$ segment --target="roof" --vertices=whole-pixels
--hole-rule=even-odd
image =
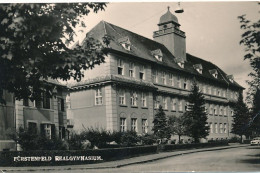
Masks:
[[[231,86],[238,87],[243,89],[237,82],[232,82],[227,78],[227,74],[213,63],[204,60],[187,53],[186,56],[188,61],[185,61],[184,68],[182,68],[177,64],[177,60],[171,53],[163,44],[137,34],[127,30],[120,27],[104,21],[99,22],[92,30],[88,32],[87,37],[91,36],[103,43],[103,37],[106,35],[111,38],[109,46],[109,50],[119,53],[130,55],[129,57],[136,58],[140,58],[144,60],[150,61],[156,65],[160,65],[165,66],[171,69],[180,71],[192,74],[196,76],[204,77],[213,81],[222,83]],[[119,42],[122,38],[129,38],[131,49],[130,51],[125,49]],[[162,53],[163,57],[162,61],[158,61],[152,54],[153,50],[158,50],[159,48]],[[201,75],[194,67],[195,64],[201,64],[203,69]],[[209,71],[214,69],[218,71],[218,75],[216,79],[213,75]],[[82,43],[84,45],[84,39]]]
[[[160,17],[159,25],[162,24],[172,22],[179,24],[178,21],[177,17],[170,12],[169,7],[168,10],[165,14]]]

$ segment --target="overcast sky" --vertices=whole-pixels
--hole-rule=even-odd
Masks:
[[[243,14],[247,14],[248,18],[255,22],[259,17],[259,5],[255,2],[248,2],[181,2],[181,6],[184,10],[184,13],[180,14],[175,13],[181,26],[180,29],[186,32],[186,44],[187,52],[217,65],[228,74],[233,74],[236,81],[244,87],[248,87],[245,82],[248,78],[247,76],[251,69],[248,62],[243,60],[244,48],[239,43],[243,32],[240,28],[240,24],[237,17]],[[167,12],[167,6],[170,6],[171,13],[174,13],[174,11],[177,6],[177,2],[137,2],[119,3],[114,2],[108,4],[105,11],[94,14],[90,14],[86,19],[87,28],[84,30],[87,32],[102,20],[106,21],[136,33],[152,39],[153,31],[158,30],[158,25],[159,19],[163,14]],[[84,37],[85,33],[83,33],[80,38]]]

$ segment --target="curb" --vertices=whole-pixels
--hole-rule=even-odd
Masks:
[[[204,148],[200,149],[202,150],[192,151],[187,150],[179,151],[183,153],[176,153],[178,154],[173,153],[173,154],[156,158],[143,160],[139,161],[135,161],[128,163],[123,164],[119,164],[104,166],[100,165],[100,166],[95,167],[95,165],[87,165],[89,166],[83,165],[69,165],[72,166],[79,166],[73,168],[65,166],[61,166],[57,167],[57,166],[52,168],[48,167],[49,168],[42,168],[34,169],[37,167],[13,167],[15,168],[10,167],[8,167],[12,169],[6,169],[6,167],[0,167],[0,173],[1,173],[1,171],[5,173],[5,172],[22,171],[43,171],[62,170],[75,170],[94,169],[101,169],[114,168],[118,168],[131,165],[145,163],[151,162],[168,158],[181,155],[197,153],[202,152],[212,151],[223,150],[227,149],[245,147],[250,145],[237,145],[235,146],[228,146],[220,148],[212,148],[202,149]],[[170,152],[175,152],[173,151],[167,151]]]

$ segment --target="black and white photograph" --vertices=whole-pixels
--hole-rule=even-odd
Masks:
[[[81,173],[85,172],[106,173],[134,172],[139,173],[160,172],[260,172],[260,166],[260,2],[254,1],[107,1],[15,1],[5,2],[0,0],[0,173],[15,172],[23,173],[28,172]]]

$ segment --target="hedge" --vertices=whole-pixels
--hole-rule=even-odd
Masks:
[[[228,142],[226,141],[221,141],[219,142],[204,143],[200,143],[184,144],[168,144],[161,146],[160,151],[170,151],[179,149],[183,149],[200,148],[210,147],[223,146],[227,146],[228,144]]]
[[[72,150],[64,151],[66,150],[38,151],[4,151],[0,152],[0,166],[52,166],[62,165],[85,164],[90,164],[97,163],[114,160],[120,160],[120,159],[132,157],[145,154],[151,154],[157,152],[157,146],[136,146],[138,147],[116,148],[103,149],[93,150]]]

